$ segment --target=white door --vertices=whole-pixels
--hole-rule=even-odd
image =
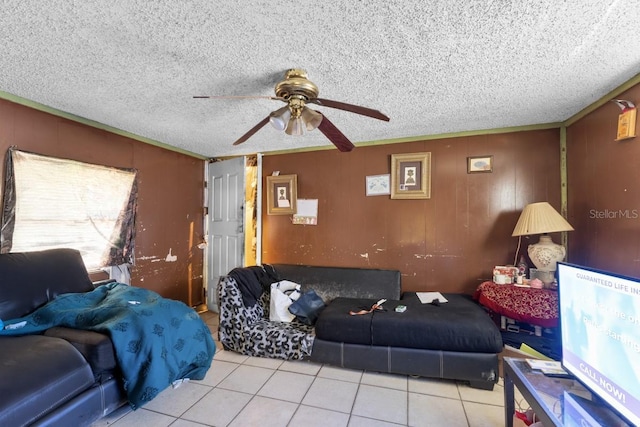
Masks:
[[[218,312],[218,301],[216,287],[220,276],[225,275],[233,268],[243,266],[244,238],[245,167],[245,157],[233,159],[209,164],[207,189],[208,193],[207,262],[207,306],[209,310]]]

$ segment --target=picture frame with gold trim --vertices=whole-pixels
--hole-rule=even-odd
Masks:
[[[292,215],[296,213],[297,197],[297,175],[290,175],[267,176],[266,182],[267,202],[267,215]]]
[[[429,199],[431,196],[431,152],[422,152],[418,153],[391,154],[391,199]]]
[[[473,156],[467,157],[467,173],[491,173],[493,170],[493,155],[485,155],[483,156]]]

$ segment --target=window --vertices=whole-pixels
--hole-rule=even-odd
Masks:
[[[137,193],[135,170],[121,169],[34,154],[10,149],[6,159],[2,222],[0,238],[2,252],[24,252],[63,247],[80,250],[88,271],[105,266],[133,263],[133,244],[135,232],[134,223]]]

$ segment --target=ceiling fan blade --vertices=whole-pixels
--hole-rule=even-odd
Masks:
[[[349,152],[355,147],[351,141],[331,122],[323,114],[323,118],[318,127],[318,129],[335,145],[339,151],[344,152]]]
[[[307,102],[313,103],[319,105],[351,112],[362,115],[385,121],[389,121],[391,119],[380,111],[369,108],[332,100],[317,98],[310,98]]]
[[[232,144],[235,146],[240,144],[244,142],[252,136],[269,122],[269,116],[265,118],[256,125],[236,141]]]
[[[198,99],[265,99],[278,100],[285,101],[285,99],[283,98],[271,96],[231,96],[221,95],[219,96],[193,96],[193,98]]]

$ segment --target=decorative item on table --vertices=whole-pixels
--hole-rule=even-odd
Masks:
[[[551,272],[552,277],[549,279],[550,272],[545,271],[534,268],[530,268],[530,281],[534,279],[538,279],[544,283],[543,287],[555,289],[557,285],[555,278],[555,272]]]
[[[540,289],[544,288],[545,284],[540,279],[536,278],[533,279],[529,281],[529,286],[532,288],[536,289]]]
[[[519,272],[522,276],[527,277],[529,272],[529,266],[526,261],[524,256],[522,254],[517,264],[517,265]]]
[[[494,283],[499,284],[511,284],[515,282],[518,274],[518,268],[513,266],[495,266],[493,270],[493,279]]]
[[[522,212],[511,236],[518,236],[519,238],[516,256],[520,248],[521,236],[540,234],[540,238],[538,243],[529,245],[528,250],[529,257],[538,270],[539,278],[547,285],[553,283],[557,262],[563,260],[566,254],[566,250],[564,246],[554,243],[548,233],[572,231],[575,229],[547,202],[540,202],[527,205]]]
[[[518,272],[518,274],[516,278],[516,284],[519,285],[523,285],[524,283],[524,278],[522,273]]]

